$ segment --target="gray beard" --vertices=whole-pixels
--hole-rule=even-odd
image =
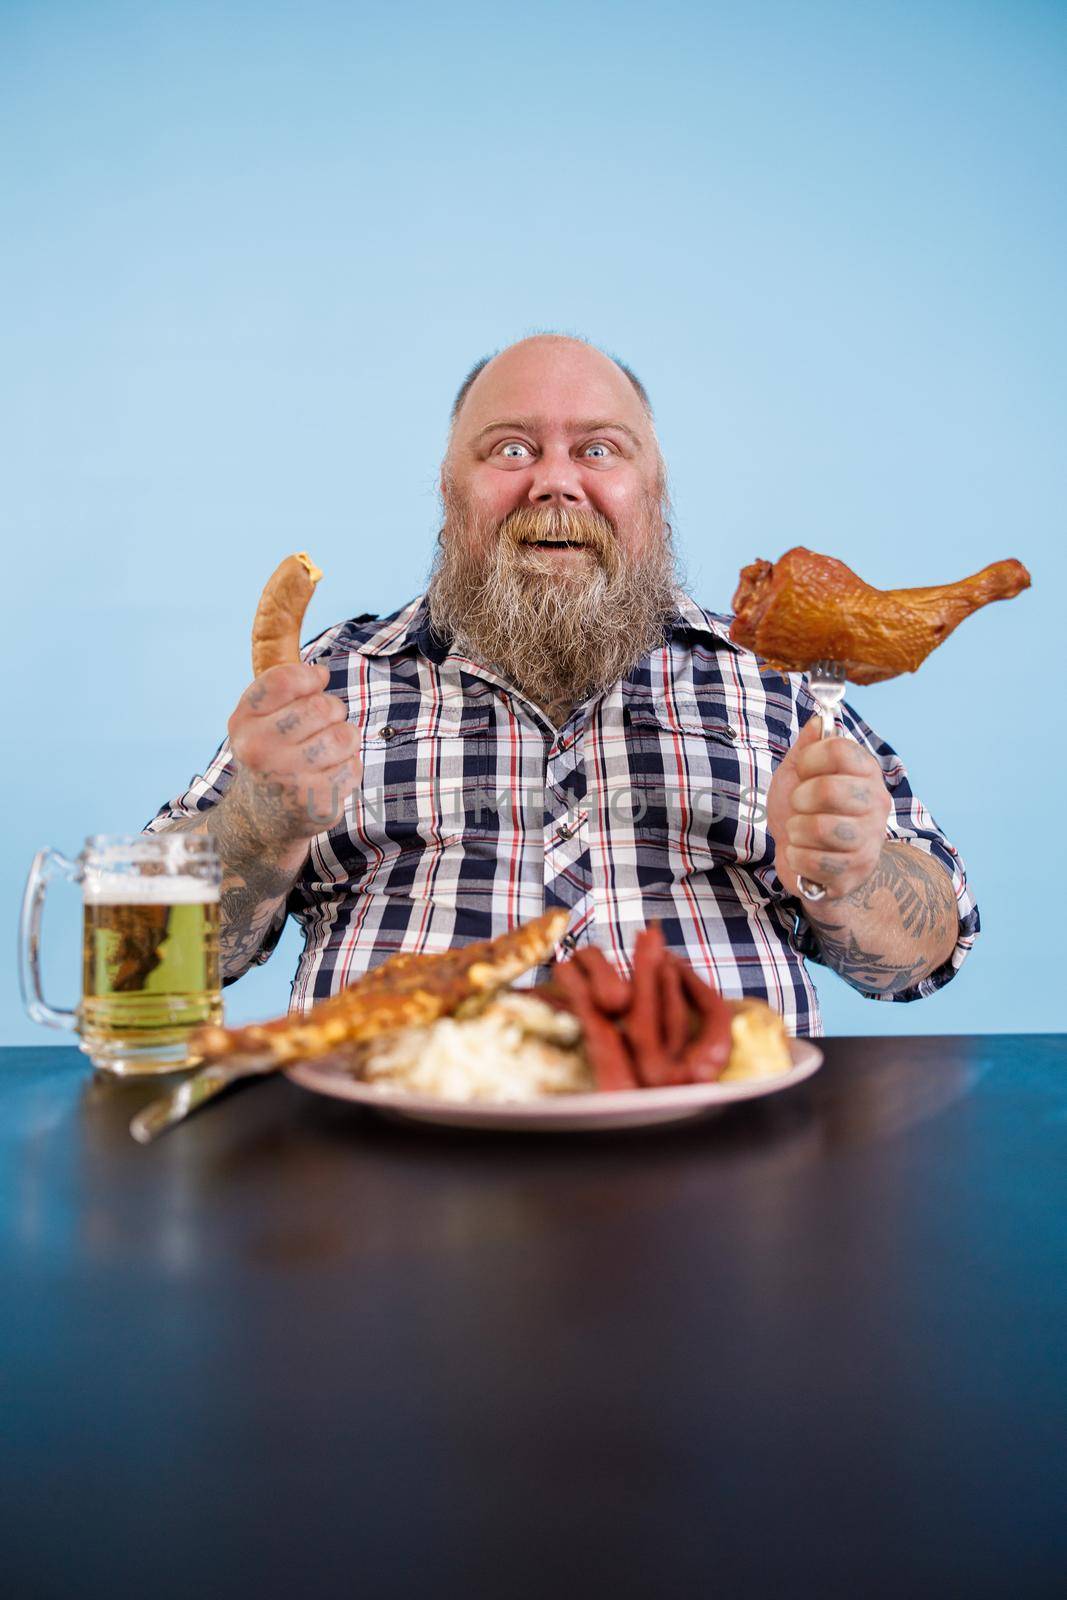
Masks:
[[[521,506],[485,537],[453,493],[445,499],[446,518],[428,583],[430,618],[434,631],[457,649],[495,672],[558,721],[569,710],[623,678],[642,657],[663,643],[680,581],[670,534],[660,501],[650,499],[641,513],[647,522],[637,555],[623,550],[610,523],[598,513],[565,507]],[[590,553],[562,571],[560,559],[525,542],[535,538],[571,538],[589,545]]]

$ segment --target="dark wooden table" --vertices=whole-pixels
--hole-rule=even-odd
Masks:
[[[824,1069],[805,1086],[684,1129],[603,1137],[486,1136],[401,1128],[278,1080],[246,1086],[145,1150],[127,1136],[128,1117],[157,1089],[93,1081],[73,1049],[0,1052],[1,1313],[0,1585],[12,1597],[102,1597],[537,1596],[1013,1597],[1067,1594],[1067,1040],[1058,1036],[831,1040]]]

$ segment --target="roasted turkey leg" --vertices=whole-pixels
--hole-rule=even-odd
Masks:
[[[1029,571],[1017,560],[1002,560],[969,577],[948,585],[883,591],[868,585],[841,561],[795,546],[773,564],[760,559],[742,569],[733,602],[735,615],[730,638],[761,656],[771,667],[792,672],[806,671],[818,660],[843,662],[850,681],[867,685],[915,669],[968,615],[992,601],[1011,598],[1030,585]]]

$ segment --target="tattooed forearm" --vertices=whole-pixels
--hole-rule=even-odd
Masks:
[[[256,955],[277,912],[286,900],[294,875],[262,863],[245,861],[242,871],[228,871],[224,876],[220,899],[220,953],[224,974],[233,977],[242,972]]]
[[[845,898],[845,903],[870,911],[881,891],[888,891],[896,905],[902,930],[914,940],[951,933],[955,935],[957,916],[951,881],[941,864],[923,852],[903,843],[884,846],[875,870],[863,885]]]
[[[224,798],[203,815],[170,823],[167,830],[214,836],[223,870],[220,900],[220,953],[223,975],[229,978],[240,975],[256,955],[275,916],[284,903],[307,854],[306,841],[283,850],[264,844],[261,811],[265,802],[262,795],[252,796],[241,782],[239,775]]]
[[[874,993],[896,993],[909,988],[942,965],[954,947],[958,922],[952,880],[939,862],[909,844],[893,841],[884,845],[876,869],[860,888],[823,908],[821,902],[804,908],[827,965],[858,987]]]

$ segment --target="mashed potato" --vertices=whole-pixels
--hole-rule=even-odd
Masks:
[[[361,1047],[358,1063],[359,1075],[367,1082],[420,1095],[456,1101],[516,1102],[533,1100],[543,1096],[593,1090],[595,1086],[581,1043],[581,1029],[577,1019],[521,992],[503,992],[473,1016],[444,1018],[428,1026],[398,1030]]]

